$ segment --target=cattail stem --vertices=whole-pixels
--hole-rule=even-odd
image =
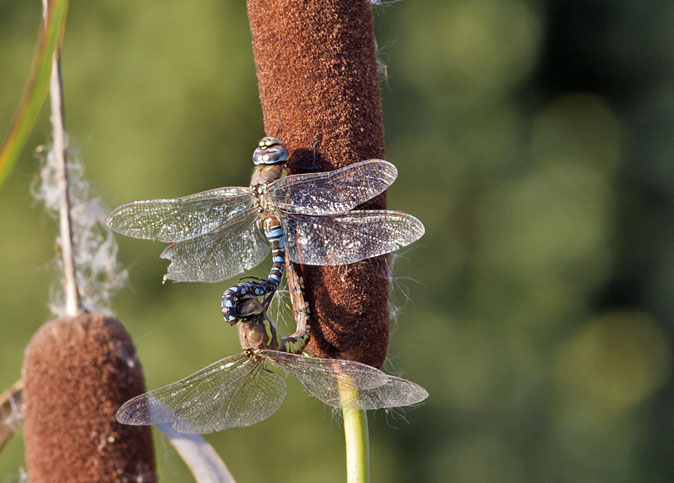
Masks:
[[[346,455],[347,483],[368,483],[370,479],[369,444],[369,438],[367,418],[367,413],[365,410],[353,409],[342,409],[345,435]]]
[[[347,483],[368,483],[370,479],[369,444],[369,437],[366,411],[353,408],[355,402],[359,400],[358,393],[348,376],[338,379],[338,384],[342,409],[345,436],[346,458]]]
[[[81,310],[81,300],[77,284],[74,254],[73,235],[71,222],[67,167],[67,135],[65,129],[65,115],[63,99],[63,90],[60,60],[60,48],[57,49],[53,57],[50,83],[51,115],[51,120],[53,132],[53,144],[52,153],[57,169],[57,179],[59,194],[60,243],[63,267],[65,302],[65,316],[76,316]],[[43,0],[43,16],[46,22],[49,12],[49,0]]]

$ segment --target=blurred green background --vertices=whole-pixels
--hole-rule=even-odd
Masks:
[[[389,207],[416,214],[427,226],[426,237],[396,257],[392,301],[399,314],[393,325],[387,368],[425,386],[432,395],[424,405],[412,410],[370,413],[373,481],[490,482],[662,482],[674,479],[674,419],[671,412],[674,261],[674,8],[670,2],[614,0],[429,0],[374,7],[380,59],[389,66],[381,77],[388,159],[397,165],[400,177],[389,192]],[[248,184],[251,151],[263,131],[244,1],[134,2],[73,0],[71,4],[63,58],[68,131],[92,185],[111,208],[130,200],[179,196],[218,186]],[[162,245],[119,237],[120,257],[130,271],[130,284],[114,298],[112,309],[137,341],[149,388],[168,383],[239,349],[234,330],[224,326],[216,302],[227,284],[160,284],[166,263],[158,258]],[[0,391],[19,378],[24,349],[33,333],[47,320],[56,224],[28,194],[38,166],[30,151],[50,138],[46,109],[14,173],[0,192]],[[239,481],[343,482],[344,456],[341,422],[289,378],[289,397],[276,415],[255,426],[208,436]],[[7,128],[29,71],[41,2],[0,0],[0,126]],[[189,474],[166,441],[157,437],[157,455],[162,481],[187,481]],[[17,481],[23,462],[22,438],[15,438],[0,456],[0,482]]]

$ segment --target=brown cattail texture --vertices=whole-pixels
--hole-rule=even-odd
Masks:
[[[116,422],[115,413],[122,403],[145,390],[141,368],[132,339],[118,320],[107,315],[86,313],[70,319],[60,319],[44,325],[33,337],[26,351],[23,368],[25,424],[24,432],[28,475],[31,482],[97,482],[156,481],[154,454],[150,428],[126,426]]]
[[[367,0],[248,0],[247,4],[258,82],[266,133],[273,135],[279,127],[278,137],[282,139],[292,154],[290,166],[310,166],[312,162],[311,147],[320,135],[317,170],[330,170],[367,159],[384,158],[384,145],[380,94],[371,8]],[[346,266],[334,267],[302,267],[311,313],[312,335],[308,350],[314,355],[355,360],[378,367],[383,363],[388,345],[389,322],[387,309],[388,274],[385,256]],[[362,208],[383,209],[386,202],[383,194],[365,204]]]

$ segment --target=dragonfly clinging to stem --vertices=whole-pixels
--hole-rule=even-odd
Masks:
[[[255,424],[269,417],[279,408],[285,397],[287,390],[285,379],[268,367],[280,368],[297,379],[312,395],[326,404],[336,408],[377,409],[411,405],[422,401],[429,395],[421,386],[401,378],[388,375],[373,367],[352,361],[318,358],[300,355],[309,339],[310,330],[306,318],[298,324],[304,328],[288,337],[280,337],[273,322],[269,319],[262,303],[249,294],[239,299],[239,337],[244,352],[222,359],[179,381],[138,396],[126,402],[117,412],[117,420],[123,424],[142,425],[169,423],[178,432],[205,433]],[[293,286],[302,286],[300,281],[293,281]],[[293,269],[287,273],[294,276]]]
[[[170,261],[165,278],[178,281],[219,282],[259,265],[271,250],[273,257],[269,277],[261,282],[240,283],[223,294],[222,308],[224,319],[233,324],[241,317],[237,310],[243,297],[267,295],[265,309],[283,274],[285,257],[296,263],[312,265],[345,265],[388,253],[412,243],[424,234],[423,224],[410,214],[389,210],[353,210],[357,206],[383,192],[395,180],[397,173],[395,166],[387,161],[375,159],[363,161],[332,171],[283,176],[287,169],[288,153],[282,141],[275,137],[263,137],[253,155],[254,169],[249,187],[231,187],[217,188],[179,198],[138,201],[125,204],[115,209],[108,218],[109,227],[124,235],[169,243],[160,256]]]

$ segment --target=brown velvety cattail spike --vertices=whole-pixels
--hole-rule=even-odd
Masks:
[[[119,321],[103,314],[81,314],[71,319],[62,319],[46,324],[33,337],[26,351],[23,368],[25,421],[24,432],[28,473],[31,482],[156,481],[153,444],[149,427],[133,427],[116,423],[115,413],[122,403],[145,390],[141,367],[132,340]]]
[[[292,154],[290,166],[310,166],[312,162],[311,146],[321,136],[318,146],[318,170],[330,170],[367,159],[384,157],[383,129],[371,6],[366,0],[248,0],[247,4],[258,80],[266,132],[272,134],[280,127],[279,134]],[[344,267],[302,267],[311,313],[312,335],[309,350],[313,355],[350,359],[380,367],[387,352],[389,323],[387,309],[388,287],[386,257],[379,257]],[[362,208],[380,209],[385,207],[385,195],[379,195]]]

